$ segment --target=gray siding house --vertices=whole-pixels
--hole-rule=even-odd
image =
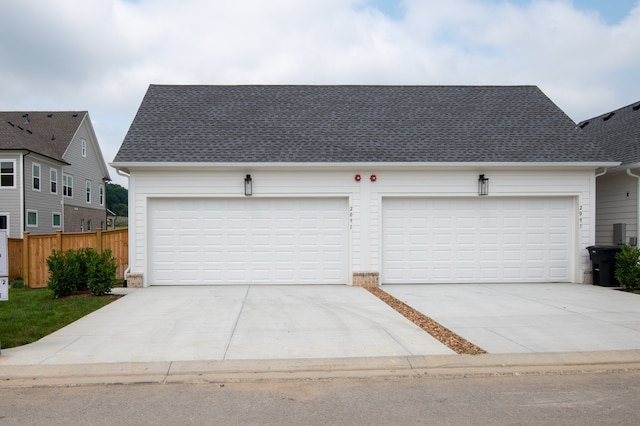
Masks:
[[[38,233],[48,233],[58,231],[79,232],[106,228],[106,191],[105,184],[110,178],[87,111],[81,112],[0,112],[0,229],[6,229],[11,238],[20,238],[23,232]]]
[[[112,166],[129,175],[129,285],[302,284],[384,285],[422,283],[589,282],[592,268],[585,248],[595,242],[595,170],[618,164],[597,146],[536,86],[174,86],[150,85]]]
[[[640,213],[640,102],[635,103],[581,122],[578,126],[615,161],[620,162],[620,165],[606,168],[598,174],[596,186],[596,244],[611,245],[624,243],[636,245],[640,239],[640,230],[638,226]],[[618,240],[614,239],[614,224],[623,224],[623,229],[627,232],[622,232]]]

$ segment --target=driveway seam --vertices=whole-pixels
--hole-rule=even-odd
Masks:
[[[223,354],[222,359],[227,359],[227,354],[232,342],[234,337],[236,333],[236,329],[238,325],[239,321],[244,309],[246,302],[248,298],[248,294],[251,286],[247,286],[247,289],[244,296],[240,310],[239,310],[231,332],[229,338],[229,340],[226,346]]]

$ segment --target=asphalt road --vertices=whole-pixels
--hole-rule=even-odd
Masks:
[[[357,425],[426,425],[640,425],[640,371],[614,373],[589,373],[565,375],[536,375],[454,378],[387,378],[316,380],[247,383],[113,385],[39,388],[0,388],[0,425],[161,425],[206,424],[279,425],[286,424]]]

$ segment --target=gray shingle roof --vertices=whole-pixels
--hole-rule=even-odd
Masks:
[[[63,155],[87,113],[86,111],[70,111],[68,112],[0,112],[0,150],[29,150],[64,163]]]
[[[575,123],[535,86],[175,86],[151,85],[113,163],[158,162],[221,162],[225,163],[326,162],[600,162],[610,160],[576,128]]]
[[[621,108],[581,122],[579,125],[587,135],[593,139],[597,145],[601,146],[609,156],[625,165],[637,163],[640,163],[640,102],[635,103]]]

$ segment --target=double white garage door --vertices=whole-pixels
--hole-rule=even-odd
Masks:
[[[290,199],[243,198],[239,199],[188,199],[153,199],[149,204],[151,242],[150,281],[151,285],[243,284],[347,284],[348,258],[347,199],[322,198]]]
[[[183,199],[154,199],[149,202],[150,285],[241,284],[347,284],[351,272],[349,240],[348,203],[347,198],[276,198],[208,199],[187,198]],[[571,198],[382,198],[381,279],[383,284],[406,283],[427,283],[569,281],[572,267],[573,203]]]
[[[570,282],[575,230],[572,224],[573,203],[571,198],[493,198],[473,197],[469,198],[446,198],[384,199],[383,204],[383,245],[382,254],[383,262],[382,281],[387,284],[408,283],[539,282]]]

